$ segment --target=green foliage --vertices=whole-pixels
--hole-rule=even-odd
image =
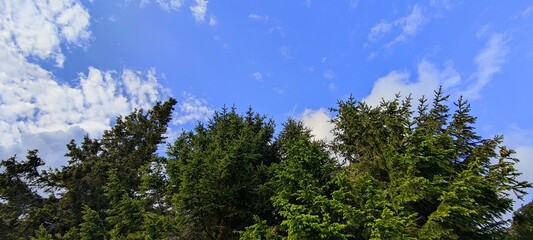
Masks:
[[[35,237],[32,237],[29,239],[34,240],[53,240],[53,239],[52,235],[47,232],[45,228],[41,225],[38,230],[35,230]]]
[[[519,174],[514,167],[515,159],[510,157],[512,151],[505,151],[509,154],[501,155],[496,154],[497,149],[505,149],[500,136],[490,139],[483,139],[474,133],[475,118],[469,115],[470,107],[461,97],[456,104],[457,110],[451,115],[446,104],[447,98],[439,88],[430,107],[425,98],[421,99],[415,117],[410,110],[410,98],[402,101],[398,98],[392,101],[384,101],[380,106],[370,107],[350,99],[346,102],[339,102],[338,115],[333,121],[335,123],[333,148],[350,162],[350,166],[347,170],[352,171],[355,179],[365,178],[364,183],[356,183],[355,188],[366,188],[367,194],[362,194],[358,204],[365,210],[367,217],[364,225],[370,229],[370,238],[412,238],[435,239],[447,238],[474,239],[500,239],[504,236],[506,222],[499,218],[512,209],[512,201],[506,192],[513,191],[520,197],[524,194],[524,189],[532,186],[528,183],[515,180]]]
[[[235,230],[242,230],[253,222],[253,215],[269,215],[271,210],[262,191],[262,186],[266,169],[272,162],[276,161],[271,141],[274,130],[273,122],[249,110],[246,114],[242,116],[236,113],[234,108],[230,111],[224,110],[216,113],[207,125],[199,123],[196,127],[194,132],[183,132],[169,150],[169,177],[175,188],[174,204],[181,235],[185,238],[208,239],[227,239],[236,237]]]
[[[38,156],[38,150],[32,150],[27,152],[26,161],[18,161],[15,156],[0,162],[0,169],[4,169],[0,176],[0,235],[7,239],[16,239],[20,236],[32,236],[34,231],[41,227],[46,228],[54,228],[46,220],[50,213],[50,209],[47,204],[51,204],[56,200],[52,198],[44,198],[37,193],[37,190],[48,190],[46,180],[37,169],[45,164]]]
[[[85,205],[83,212],[83,221],[80,225],[80,237],[82,240],[99,239],[104,239],[106,235],[105,223],[104,222],[96,211]]]
[[[470,105],[460,97],[451,109],[447,103],[449,97],[439,89],[431,100],[421,98],[413,109],[411,97],[383,101],[376,107],[352,99],[338,102],[335,112],[332,142],[317,141],[301,122],[289,119],[275,138],[273,121],[250,110],[241,115],[233,108],[218,112],[206,123],[200,123],[191,131],[183,131],[173,143],[169,143],[167,157],[155,152],[163,142],[176,100],[159,103],[147,111],[137,110],[125,117],[118,117],[113,128],[103,133],[102,139],[91,139],[87,135],[81,143],[71,141],[67,146],[68,165],[59,169],[40,171],[44,164],[36,150],[29,151],[25,160],[19,161],[15,156],[0,162],[0,236],[4,239],[271,239],[531,239],[531,202],[515,212],[511,228],[501,217],[512,209],[511,193],[521,198],[532,184],[517,180],[520,174],[515,167],[518,160],[513,157],[514,151],[502,145],[503,137],[483,138],[475,133],[476,118],[470,114]]]
[[[523,206],[515,212],[514,211],[511,228],[509,230],[509,235],[506,239],[513,240],[520,240],[533,239],[533,201]]]

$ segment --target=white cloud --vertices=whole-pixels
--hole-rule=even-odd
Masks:
[[[35,65],[26,62],[21,65],[28,67],[28,70],[19,75],[4,70],[0,71],[0,90],[10,94],[1,94],[0,99],[0,147],[3,157],[14,154],[23,155],[27,149],[35,148],[39,149],[43,158],[51,166],[58,166],[65,163],[65,158],[61,157],[65,152],[65,145],[71,139],[79,139],[86,134],[96,137],[100,136],[105,129],[109,129],[112,122],[117,115],[126,115],[135,108],[149,108],[156,101],[166,96],[167,92],[156,80],[154,69],[144,72],[125,69],[120,73],[113,71],[104,71],[91,67],[87,74],[80,74],[78,82],[75,86],[71,86],[57,82],[49,73]]]
[[[143,7],[153,2],[157,3],[163,10],[168,11],[179,11],[181,8],[184,2],[184,0],[140,0],[140,7]]]
[[[39,156],[46,162],[47,166],[58,168],[66,163],[68,159],[64,156],[67,151],[66,144],[70,142],[73,138],[76,142],[80,142],[85,134],[87,134],[84,130],[78,127],[71,127],[67,129],[59,131],[35,133],[25,133],[21,134],[19,143],[11,146],[4,146],[0,145],[0,159],[6,159],[16,154],[19,160],[25,157],[27,150],[35,149],[39,150]]]
[[[398,92],[405,96],[412,94],[413,99],[417,99],[423,96],[432,97],[434,89],[435,91],[441,84],[444,89],[449,89],[457,85],[461,82],[460,76],[454,68],[452,63],[448,62],[443,69],[439,69],[435,65],[423,59],[418,65],[417,70],[418,77],[415,81],[411,81],[409,72],[405,71],[392,71],[387,75],[379,79],[375,82],[371,91],[370,95],[364,98],[363,101],[374,106],[378,105],[382,98],[388,100],[392,99]]]
[[[335,73],[334,71],[330,69],[331,70],[324,71],[323,73],[323,77],[330,80],[334,78],[335,78]]]
[[[410,75],[408,71],[392,71],[384,77],[378,79],[374,84],[370,94],[362,100],[372,105],[377,105],[382,98],[391,100],[398,91],[404,95],[411,94],[414,100],[424,95],[428,97],[432,96],[434,90],[441,86],[451,94],[458,95],[462,95],[469,99],[475,99],[479,97],[481,91],[492,79],[495,74],[500,72],[502,66],[505,62],[509,49],[504,35],[496,33],[491,35],[486,45],[475,57],[474,62],[477,68],[470,80],[465,82],[461,80],[460,74],[455,70],[451,61],[447,62],[443,69],[439,69],[433,64],[425,60],[420,61],[417,68],[418,77],[414,81],[410,79]]]
[[[0,43],[5,51],[13,52],[24,57],[33,57],[41,60],[50,59],[54,60],[57,66],[61,67],[65,58],[61,52],[60,43],[66,43],[81,46],[89,39],[90,33],[88,29],[90,16],[86,9],[77,1],[67,0],[48,1],[13,0],[0,1]]]
[[[523,19],[528,18],[532,13],[533,15],[533,5],[531,5],[525,9],[520,15],[520,17],[525,18]]]
[[[74,87],[59,83],[49,75],[40,76],[34,74],[27,77],[10,78],[4,71],[0,80],[0,88],[10,93],[1,96],[0,115],[0,123],[4,124],[0,131],[3,137],[0,141],[0,145],[8,146],[21,142],[21,135],[25,133],[36,133],[60,131],[74,127],[78,127],[94,136],[101,134],[103,130],[107,129],[114,117],[120,114],[128,114],[133,108],[148,108],[166,94],[166,90],[156,81],[154,69],[145,73],[128,69],[123,70],[121,74],[111,71],[103,71],[90,67],[87,75],[80,74],[78,86]]]
[[[183,4],[183,0],[156,0],[159,5],[164,9],[168,11],[172,10],[177,11],[180,9]]]
[[[118,17],[115,15],[110,15],[108,18],[109,21],[114,22],[118,21]]]
[[[190,7],[190,9],[195,19],[195,21],[201,23],[205,21],[205,17],[207,12],[207,7],[208,1],[206,0],[195,0],[196,4],[195,5]]]
[[[381,38],[386,36],[393,32],[398,32],[398,34],[389,41],[385,46],[388,48],[392,47],[397,44],[405,42],[409,38],[417,35],[417,34],[426,22],[426,18],[424,15],[425,9],[419,6],[420,5],[415,5],[412,9],[411,13],[406,16],[393,21],[383,21],[377,24],[372,27],[369,34],[367,38],[369,42],[374,42]]]
[[[262,73],[258,72],[254,72],[252,75],[255,80],[261,82],[263,81],[263,78]]]
[[[367,38],[368,38],[368,41],[373,42],[380,38],[381,37],[391,32],[393,25],[393,23],[383,22],[377,24],[372,27],[370,33]]]
[[[208,119],[214,113],[214,109],[208,106],[206,100],[198,98],[193,95],[189,93],[183,93],[184,99],[181,103],[179,103],[173,120],[173,124],[182,125],[192,121],[204,121]]]
[[[333,141],[333,135],[331,131],[333,129],[333,125],[331,122],[331,118],[327,109],[321,108],[316,110],[309,109],[305,109],[300,118],[304,125],[312,130],[312,134],[314,135],[315,139],[320,140]]]
[[[504,137],[504,144],[517,152],[512,156],[520,160],[515,166],[516,170],[523,174],[517,178],[520,181],[524,181],[533,182],[533,130],[529,129],[523,128],[515,124],[511,124],[505,132]],[[521,205],[526,204],[533,199],[532,192],[533,194],[533,189],[526,189],[529,194],[524,197],[524,201],[519,200],[513,195],[510,196],[516,201],[514,205],[514,210],[517,210]],[[510,218],[513,216],[509,214],[505,217]]]
[[[248,17],[250,20],[257,21],[263,21],[268,20],[268,16],[262,16],[254,13],[250,13]]]
[[[273,90],[279,95],[285,95],[285,89],[280,87],[275,87]]]
[[[209,23],[210,26],[214,26],[217,25],[217,20],[215,16],[210,16]]]
[[[248,19],[252,21],[258,22],[262,22],[266,28],[266,32],[270,34],[273,33],[279,33],[283,38],[284,34],[284,29],[281,22],[280,21],[276,19],[272,19],[267,15],[260,15],[255,13],[251,13],[248,15]]]
[[[286,45],[282,45],[279,49],[279,52],[283,59],[288,60],[294,59],[293,58],[291,49],[287,46]]]
[[[481,50],[475,58],[474,62],[475,62],[477,69],[473,76],[474,83],[468,86],[467,90],[461,93],[463,96],[474,99],[479,97],[479,93],[491,80],[495,74],[500,72],[503,64],[506,62],[506,58],[509,51],[505,37],[503,34],[496,33],[491,35],[484,49]]]
[[[155,70],[151,69],[145,72],[126,69],[120,72],[112,71],[104,71],[91,67],[86,74],[80,74],[75,84],[71,85],[59,82],[50,72],[34,62],[35,59],[47,61],[52,60],[60,67],[65,60],[61,47],[66,44],[84,47],[92,35],[88,29],[90,16],[86,9],[77,1],[63,0],[51,1],[0,1],[0,89],[1,93],[0,98],[0,157],[4,158],[14,154],[24,156],[27,149],[38,148],[45,161],[54,166],[58,166],[65,163],[65,145],[71,139],[80,139],[86,132],[96,137],[109,127],[114,118],[120,114],[127,114],[135,108],[148,108],[157,100],[167,95],[167,90],[158,83]]]
[[[533,146],[529,145],[530,146],[522,145],[515,148],[516,154],[512,157],[515,157],[520,160],[515,166],[518,172],[522,172],[522,175],[518,177],[518,181],[527,181],[533,184],[533,165],[531,161],[533,160]],[[523,201],[519,200],[513,195],[511,195],[515,201],[514,206],[514,210],[518,210],[517,209],[533,200],[532,193],[532,189],[527,189],[528,195],[525,196]]]

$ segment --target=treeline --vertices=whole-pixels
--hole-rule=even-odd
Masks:
[[[127,116],[117,118],[114,127],[104,133],[101,139],[92,139],[87,136],[79,144],[72,140],[67,146],[68,164],[60,169],[39,170],[45,164],[36,150],[29,151],[24,161],[13,157],[0,162],[0,239],[307,239],[528,239],[532,231],[530,206],[517,212],[513,226],[500,217],[512,210],[512,195],[523,196],[531,184],[516,180],[520,174],[515,168],[514,151],[502,146],[502,137],[483,138],[476,133],[474,127],[476,118],[470,114],[470,105],[460,97],[450,108],[447,96],[437,90],[432,100],[419,99],[415,109],[409,97],[386,101],[375,107],[355,100],[339,101],[334,110],[334,140],[330,142],[314,140],[310,130],[300,122],[290,119],[284,123],[280,133],[276,134],[273,120],[250,110],[240,115],[234,108],[217,111],[207,123],[198,123],[192,131],[182,131],[173,143],[168,143],[166,157],[156,153],[159,144],[165,143],[165,135],[176,101],[172,99],[156,105],[148,111],[137,110]]]

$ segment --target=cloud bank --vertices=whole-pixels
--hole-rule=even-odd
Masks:
[[[114,70],[102,70],[89,66],[86,73],[80,73],[73,84],[63,83],[48,70],[41,66],[42,63],[54,63],[56,67],[62,67],[65,57],[62,52],[62,47],[67,46],[86,47],[91,37],[89,12],[77,1],[73,0],[44,1],[14,0],[0,2],[0,92],[0,135],[0,160],[16,154],[22,157],[27,149],[39,149],[44,160],[51,166],[58,166],[65,163],[65,144],[72,139],[80,140],[86,133],[98,138],[104,130],[109,129],[116,116],[129,114],[135,108],[149,108],[157,101],[170,96],[170,91],[159,83],[156,70],[152,69],[141,71],[129,68],[118,71]],[[178,106],[179,110],[175,124],[182,124],[188,121],[204,119],[211,113],[204,100],[198,99],[188,93]],[[162,6],[177,7],[180,1],[158,1]]]

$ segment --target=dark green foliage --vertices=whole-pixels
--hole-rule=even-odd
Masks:
[[[39,158],[37,150],[28,151],[25,161],[19,162],[15,156],[0,162],[0,167],[3,171],[0,175],[0,235],[5,239],[16,239],[20,236],[30,236],[35,231],[40,228],[55,228],[50,223],[45,221],[50,209],[43,207],[48,203],[52,204],[55,200],[54,198],[47,199],[38,194],[38,190],[42,191],[47,190],[46,180],[39,171],[39,167],[43,166],[44,162]]]
[[[533,201],[523,206],[515,212],[514,211],[511,228],[509,230],[509,235],[506,239],[513,240],[522,240],[533,239]]]
[[[470,114],[470,106],[462,97],[450,109],[447,96],[439,88],[432,100],[420,99],[414,112],[411,98],[383,101],[376,107],[351,99],[338,102],[333,120],[335,139],[329,143],[314,140],[311,132],[298,121],[289,119],[275,138],[273,121],[250,110],[242,115],[224,108],[205,123],[200,123],[191,131],[183,131],[173,143],[169,143],[166,157],[155,152],[163,142],[176,100],[159,103],[148,111],[136,110],[128,116],[118,118],[113,128],[103,133],[102,139],[91,139],[87,135],[81,143],[71,142],[67,145],[68,165],[60,169],[41,171],[44,162],[39,158],[36,150],[30,151],[23,162],[14,157],[0,161],[0,237],[4,239],[304,239],[532,239],[531,203],[515,212],[511,228],[501,217],[512,210],[512,194],[522,197],[531,184],[517,179],[520,174],[515,168],[514,151],[502,146],[503,137],[483,138],[475,133],[476,118]]]
[[[104,222],[96,211],[92,209],[85,205],[83,212],[83,221],[80,225],[80,237],[82,240],[99,239],[103,239],[106,235],[105,223]]]
[[[169,175],[175,190],[174,200],[176,213],[181,236],[188,239],[223,239],[236,238],[235,230],[242,230],[253,222],[253,214],[262,216],[270,215],[271,209],[268,204],[268,196],[264,196],[263,187],[267,167],[276,160],[271,141],[274,130],[273,122],[249,110],[244,116],[237,114],[233,108],[230,112],[225,109],[221,112],[217,112],[207,125],[199,123],[193,132],[183,132],[169,150]]]
[[[322,142],[313,141],[309,130],[304,128],[302,123],[289,120],[277,141],[281,155],[281,162],[272,167],[274,175],[271,181],[275,194],[271,199],[276,211],[281,217],[281,221],[277,228],[280,235],[284,236],[289,239],[308,239],[312,238],[329,239],[344,239],[350,235],[345,232],[346,222],[343,212],[343,204],[330,196],[336,187],[334,181],[334,176],[337,164],[329,155]]]
[[[367,217],[363,226],[369,227],[371,238],[406,238],[410,237],[428,239],[454,238],[467,239],[501,239],[505,233],[506,222],[499,218],[512,209],[512,201],[506,193],[514,190],[520,198],[530,183],[515,180],[519,174],[514,168],[515,159],[510,157],[511,151],[506,155],[498,155],[497,151],[501,146],[502,138],[498,136],[492,139],[483,139],[474,133],[475,118],[469,115],[470,107],[462,98],[456,103],[457,109],[452,115],[445,103],[448,98],[438,89],[430,107],[425,99],[421,99],[417,115],[413,116],[410,112],[409,98],[402,102],[398,99],[383,102],[380,106],[370,107],[350,99],[346,102],[339,102],[338,115],[334,120],[335,126],[335,136],[334,149],[342,154],[350,163],[350,167],[346,170],[351,171],[357,188],[365,189],[357,204],[364,210]]]

